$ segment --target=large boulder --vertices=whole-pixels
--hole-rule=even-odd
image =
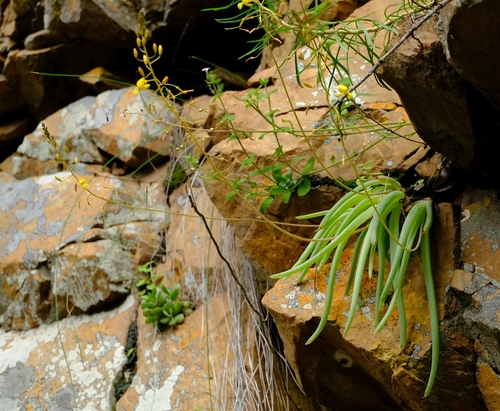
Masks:
[[[10,332],[0,329],[0,402],[2,409],[8,410],[25,409],[49,409],[55,411],[78,409],[97,410],[110,410],[114,408],[116,401],[115,383],[120,380],[127,361],[127,335],[136,319],[138,302],[130,295],[122,304],[111,310],[97,314],[76,316],[26,332]]]
[[[139,96],[133,93],[133,87],[103,92],[96,97],[86,96],[51,115],[38,125],[34,132],[27,135],[18,149],[18,153],[41,162],[49,161],[53,156],[43,130],[43,124],[61,145],[68,148],[67,156],[72,161],[76,156],[81,163],[89,163],[104,164],[108,158],[115,157],[130,167],[138,167],[150,161],[158,162],[165,159],[174,149],[175,143],[179,141],[182,133],[177,126],[178,120],[175,113],[171,111],[163,100],[148,90],[142,91]],[[23,164],[17,160],[18,168]],[[16,167],[14,174],[20,173]]]
[[[148,206],[159,211],[133,210],[133,207],[145,207],[145,189],[136,183],[124,183],[113,176],[101,176],[91,179],[88,184],[93,195],[102,197],[104,201],[84,193],[75,194],[75,181],[69,172],[54,175],[1,183],[0,188],[2,193],[0,227],[2,234],[0,241],[2,283],[0,291],[0,318],[3,329],[29,329],[55,320],[56,316],[85,312],[116,304],[129,294],[135,272],[134,256],[141,238],[151,239],[149,233],[158,233],[167,220],[164,214],[167,206],[152,195],[153,188],[148,199]],[[122,207],[123,202],[132,209]]]
[[[431,18],[398,48],[379,69],[378,74],[398,93],[419,136],[434,149],[449,159],[456,168],[473,174],[475,178],[487,178],[492,185],[498,183],[498,169],[496,163],[500,150],[497,134],[500,122],[500,112],[495,105],[493,85],[489,95],[475,84],[481,81],[482,87],[487,88],[486,82],[490,81],[494,84],[494,77],[484,77],[476,55],[481,55],[483,48],[470,51],[470,44],[483,46],[491,34],[481,36],[482,30],[474,30],[475,24],[469,20],[469,14],[460,11],[461,27],[468,26],[467,30],[454,35],[454,20],[445,24],[446,31],[438,33],[436,26],[439,22],[438,17]],[[457,62],[450,64],[453,60],[450,56],[453,50],[457,51],[463,44],[464,48],[455,58],[468,60],[468,75],[463,73],[466,69]],[[411,20],[407,18],[399,23],[400,36],[411,29]],[[446,9],[443,13],[442,20],[448,21],[450,10]],[[479,81],[472,77],[472,69],[477,77],[487,79]],[[494,64],[489,63],[485,65],[494,72]],[[392,41],[391,45],[401,38],[396,36]],[[448,41],[444,46],[440,38]],[[481,28],[486,27],[481,19]]]

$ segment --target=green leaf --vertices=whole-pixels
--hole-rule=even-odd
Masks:
[[[282,199],[283,203],[288,204],[289,201],[292,193],[292,191],[288,191],[282,194]]]
[[[156,317],[147,317],[145,321],[146,324],[150,324],[155,322],[156,321]]]
[[[253,162],[253,160],[256,155],[257,154],[252,153],[248,155],[248,158],[242,161],[242,165],[246,167],[247,166],[251,165]]]
[[[265,212],[274,199],[274,197],[270,196],[264,200],[260,206],[260,209],[259,209],[261,213],[265,213]]]
[[[298,188],[297,189],[297,195],[300,197],[304,196],[309,192],[311,188],[311,184],[310,180],[306,177],[304,177],[299,184]]]
[[[232,190],[234,191],[232,191],[226,195],[226,202],[228,202],[236,195],[236,191]]]
[[[315,162],[315,158],[313,157],[311,157],[308,161],[304,167],[304,168],[302,172],[303,175],[308,175],[312,170],[314,166]]]
[[[184,320],[184,314],[181,313],[174,317],[174,318],[177,324],[181,324]]]
[[[180,288],[179,284],[176,284],[173,288],[170,293],[170,296],[171,300],[175,300],[179,294]]]
[[[282,172],[281,167],[275,167],[272,172],[272,175],[274,179],[278,182],[282,179]]]
[[[262,171],[259,169],[257,169],[252,171],[247,175],[252,178],[253,177],[255,177],[262,174]]]
[[[305,155],[303,156],[298,156],[293,158],[290,162],[292,164],[296,163],[297,162],[301,161],[307,158]]]

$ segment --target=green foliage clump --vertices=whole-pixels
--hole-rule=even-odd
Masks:
[[[180,290],[180,285],[176,284],[169,290],[165,285],[161,285],[161,287],[151,284],[146,292],[141,296],[143,301],[142,305],[143,313],[146,319],[146,324],[164,325],[173,326],[183,323],[186,316],[192,313],[191,304],[188,300],[181,301],[181,300],[176,301]]]
[[[425,394],[429,394],[436,375],[439,350],[439,320],[431,266],[429,232],[433,219],[432,200],[424,199],[405,208],[406,196],[399,182],[389,177],[382,177],[363,182],[337,202],[330,210],[297,217],[302,220],[324,216],[318,231],[295,265],[289,270],[270,276],[275,279],[286,278],[295,273],[300,273],[296,283],[301,283],[311,268],[315,266],[317,271],[321,271],[333,256],[330,267],[324,309],[319,325],[306,344],[312,343],[320,334],[327,323],[333,299],[335,281],[342,253],[350,238],[359,233],[354,252],[345,295],[351,294],[351,303],[348,317],[344,332],[345,336],[353,322],[359,299],[359,295],[366,264],[368,267],[368,276],[372,277],[376,254],[378,254],[378,280],[375,301],[375,333],[379,332],[385,325],[396,307],[400,318],[400,337],[401,347],[406,346],[406,319],[403,292],[403,284],[411,252],[420,247],[422,259],[423,274],[426,287],[430,313],[432,340],[432,359],[431,372]],[[386,260],[390,266],[389,275],[385,277]],[[384,307],[392,292],[392,296],[384,313]],[[402,215],[404,221],[401,225]]]

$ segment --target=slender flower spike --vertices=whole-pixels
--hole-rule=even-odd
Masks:
[[[243,6],[248,6],[249,8],[250,4],[254,1],[252,0],[242,0],[237,6],[239,10],[242,10]]]
[[[134,95],[138,95],[139,94],[139,90],[144,89],[148,89],[150,86],[147,81],[143,76],[142,78],[137,81],[136,86],[136,87],[133,92]]]
[[[337,87],[338,91],[339,92],[335,93],[335,97],[339,98],[340,97],[344,95],[348,98],[351,99],[352,99],[352,93],[350,92],[348,87],[342,84],[339,84]]]

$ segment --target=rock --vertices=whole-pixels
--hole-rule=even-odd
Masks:
[[[2,235],[0,239],[0,271],[5,274],[0,290],[0,318],[3,329],[28,329],[54,320],[56,313],[61,316],[66,315],[66,296],[76,312],[85,312],[114,304],[128,296],[135,272],[134,257],[139,243],[164,228],[167,220],[165,216],[166,207],[155,193],[154,187],[149,188],[148,205],[152,211],[127,209],[118,204],[124,202],[131,207],[144,207],[144,188],[133,182],[125,183],[113,176],[98,176],[88,180],[89,188],[93,194],[112,201],[106,204],[93,197],[83,198],[78,208],[78,194],[74,193],[75,180],[66,172],[54,175],[2,183],[0,187],[2,194],[0,228]],[[62,182],[55,180],[56,175]]]
[[[31,177],[36,177],[41,176],[47,174],[54,174],[61,170],[62,168],[56,160],[40,161],[32,158],[16,155],[12,155],[12,167],[9,172],[18,179],[23,179]]]
[[[471,189],[462,194],[458,201],[461,207],[462,217],[460,225],[461,235],[461,260],[463,264],[464,271],[462,275],[467,281],[462,280],[459,288],[465,290],[461,297],[465,307],[464,316],[465,335],[479,342],[482,348],[478,353],[482,362],[487,362],[494,371],[500,363],[500,356],[498,349],[499,334],[497,313],[500,302],[500,279],[498,273],[499,258],[498,258],[500,238],[495,228],[500,220],[500,201],[495,191],[480,189]],[[480,389],[484,391],[484,384],[480,385]],[[485,398],[486,404],[491,404]]]
[[[83,0],[79,2],[71,3],[63,1],[44,1],[44,25],[45,30],[64,34],[67,40],[84,39],[97,43],[101,43],[113,41],[118,42],[124,41],[132,38],[132,34],[136,28],[136,12],[129,6],[120,2],[93,2],[89,0]]]
[[[415,167],[415,171],[417,172],[419,176],[427,180],[436,177],[443,162],[445,158],[441,154],[435,153],[431,158],[420,163]]]
[[[489,411],[496,411],[500,410],[500,380],[498,375],[493,371],[489,365],[484,363],[482,364],[477,365],[478,376],[477,374],[478,384],[480,389],[486,405]]]
[[[21,94],[35,120],[40,121],[61,108],[86,94],[78,79],[73,78],[33,74],[33,72],[50,73],[56,74],[61,73],[82,74],[96,66],[102,65],[102,61],[109,58],[109,50],[105,53],[95,49],[91,44],[77,40],[73,42],[36,50],[10,50],[5,63],[4,74],[9,80],[18,83],[16,92]]]
[[[76,156],[80,162],[104,164],[105,160],[92,140],[88,135],[92,120],[89,116],[89,110],[93,107],[96,97],[87,96],[73,103],[51,115],[41,122],[33,132],[25,137],[23,142],[18,148],[18,152],[25,155],[30,158],[43,162],[54,160],[54,155],[49,152],[50,147],[43,131],[43,123],[47,127],[48,131],[56,138],[61,147],[67,146],[69,150],[67,157],[72,161]]]
[[[215,333],[210,338],[211,350],[207,354],[207,334],[202,332],[201,324],[203,320],[204,312],[203,308],[197,310],[185,319],[184,323],[173,328],[167,328],[163,332],[155,331],[152,325],[145,325],[143,315],[139,314],[138,325],[139,333],[137,351],[138,360],[137,371],[130,387],[116,405],[116,411],[138,411],[154,409],[171,410],[175,408],[185,410],[203,409],[210,406],[211,401],[217,402],[217,399],[211,399],[211,391],[217,388],[210,386],[210,375],[221,375],[225,367],[228,374],[232,373],[232,366],[225,361],[224,355],[218,357],[217,352],[226,352],[229,329],[226,325],[226,321],[233,322],[227,315],[228,305],[227,297],[221,295],[211,298],[210,313],[206,327]],[[233,403],[225,402],[222,408],[231,409]],[[210,372],[207,368],[207,355],[209,354]]]
[[[22,94],[17,90],[18,84],[5,76],[2,74],[0,74],[0,118],[8,114],[16,111],[22,108],[25,104]]]
[[[178,121],[161,100],[154,102],[155,94],[147,92],[139,96],[133,94],[133,87],[107,91],[96,97],[87,96],[58,111],[41,122],[33,133],[26,136],[18,151],[33,159],[44,162],[53,158],[49,151],[49,146],[41,124],[45,124],[50,133],[56,138],[61,147],[65,145],[69,148],[68,157],[71,162],[76,156],[80,162],[103,164],[107,161],[98,149],[111,156],[115,156],[130,167],[138,167],[156,157],[164,159],[173,149],[174,141],[179,141],[182,134],[179,129],[172,125]],[[153,111],[152,115],[147,113],[148,109]]]
[[[123,89],[106,91],[97,97],[95,103],[90,109],[89,113],[92,119],[89,128],[88,135],[100,149],[109,154],[116,157],[132,168],[138,167],[148,161],[159,161],[153,157],[165,158],[173,148],[174,142],[179,141],[182,131],[177,127],[178,119],[162,99],[152,92],[143,89],[139,96],[133,95],[133,87]]]
[[[49,47],[57,45],[65,42],[66,38],[62,33],[52,32],[47,29],[43,29],[27,36],[24,42],[25,49],[30,50],[35,50]]]
[[[22,117],[20,118],[14,118],[11,120],[4,122],[0,123],[0,148],[4,154],[5,153],[15,149],[22,140],[24,136],[32,130],[32,119],[29,117]]]
[[[497,180],[498,168],[494,165],[500,151],[496,139],[491,139],[491,130],[498,129],[499,117],[493,105],[473,86],[462,78],[447,60],[435,26],[438,21],[436,17],[429,20],[410,38],[390,56],[378,71],[382,79],[398,93],[419,136],[434,149],[449,159],[457,168],[487,179],[493,183]],[[398,29],[401,35],[410,29],[411,21],[407,18],[399,22]],[[396,37],[391,41],[392,46],[400,37]]]
[[[285,355],[306,394],[316,399],[325,409],[336,409],[340,405],[351,410],[398,410],[485,410],[474,383],[475,379],[473,368],[475,360],[473,344],[464,334],[463,327],[453,294],[449,292],[449,285],[454,269],[453,253],[456,237],[452,208],[451,204],[441,204],[434,224],[431,248],[433,252],[432,262],[441,326],[441,344],[438,374],[430,396],[422,398],[429,371],[431,344],[425,286],[423,280],[418,256],[413,256],[410,262],[404,286],[405,303],[408,322],[408,343],[402,350],[399,345],[399,328],[397,315],[393,314],[387,326],[377,335],[373,336],[373,297],[377,279],[364,279],[362,287],[359,308],[352,326],[344,340],[342,334],[346,320],[345,312],[349,309],[350,299],[343,296],[353,249],[348,247],[343,255],[328,323],[319,338],[310,345],[304,345],[317,326],[322,311],[326,282],[324,271],[315,275],[312,269],[305,281],[297,286],[294,282],[295,276],[278,282],[264,297],[263,303],[275,320],[284,345]],[[363,396],[356,395],[362,388]]]
[[[128,330],[134,322],[137,314],[137,301],[130,295],[120,306],[107,312],[90,315],[74,316],[69,319],[61,319],[58,324],[43,325],[36,329],[25,332],[10,332],[0,329],[0,402],[4,409],[48,409],[56,411],[75,409],[112,410],[116,401],[114,384],[118,380],[127,361],[125,349]]]
[[[495,52],[497,45],[496,40],[500,35],[500,30],[496,22],[496,18],[500,13],[500,3],[490,0],[466,0],[458,3],[452,2],[445,7],[440,13],[439,35],[448,61],[466,81],[472,84],[495,106],[496,110],[500,110],[500,58]]]

